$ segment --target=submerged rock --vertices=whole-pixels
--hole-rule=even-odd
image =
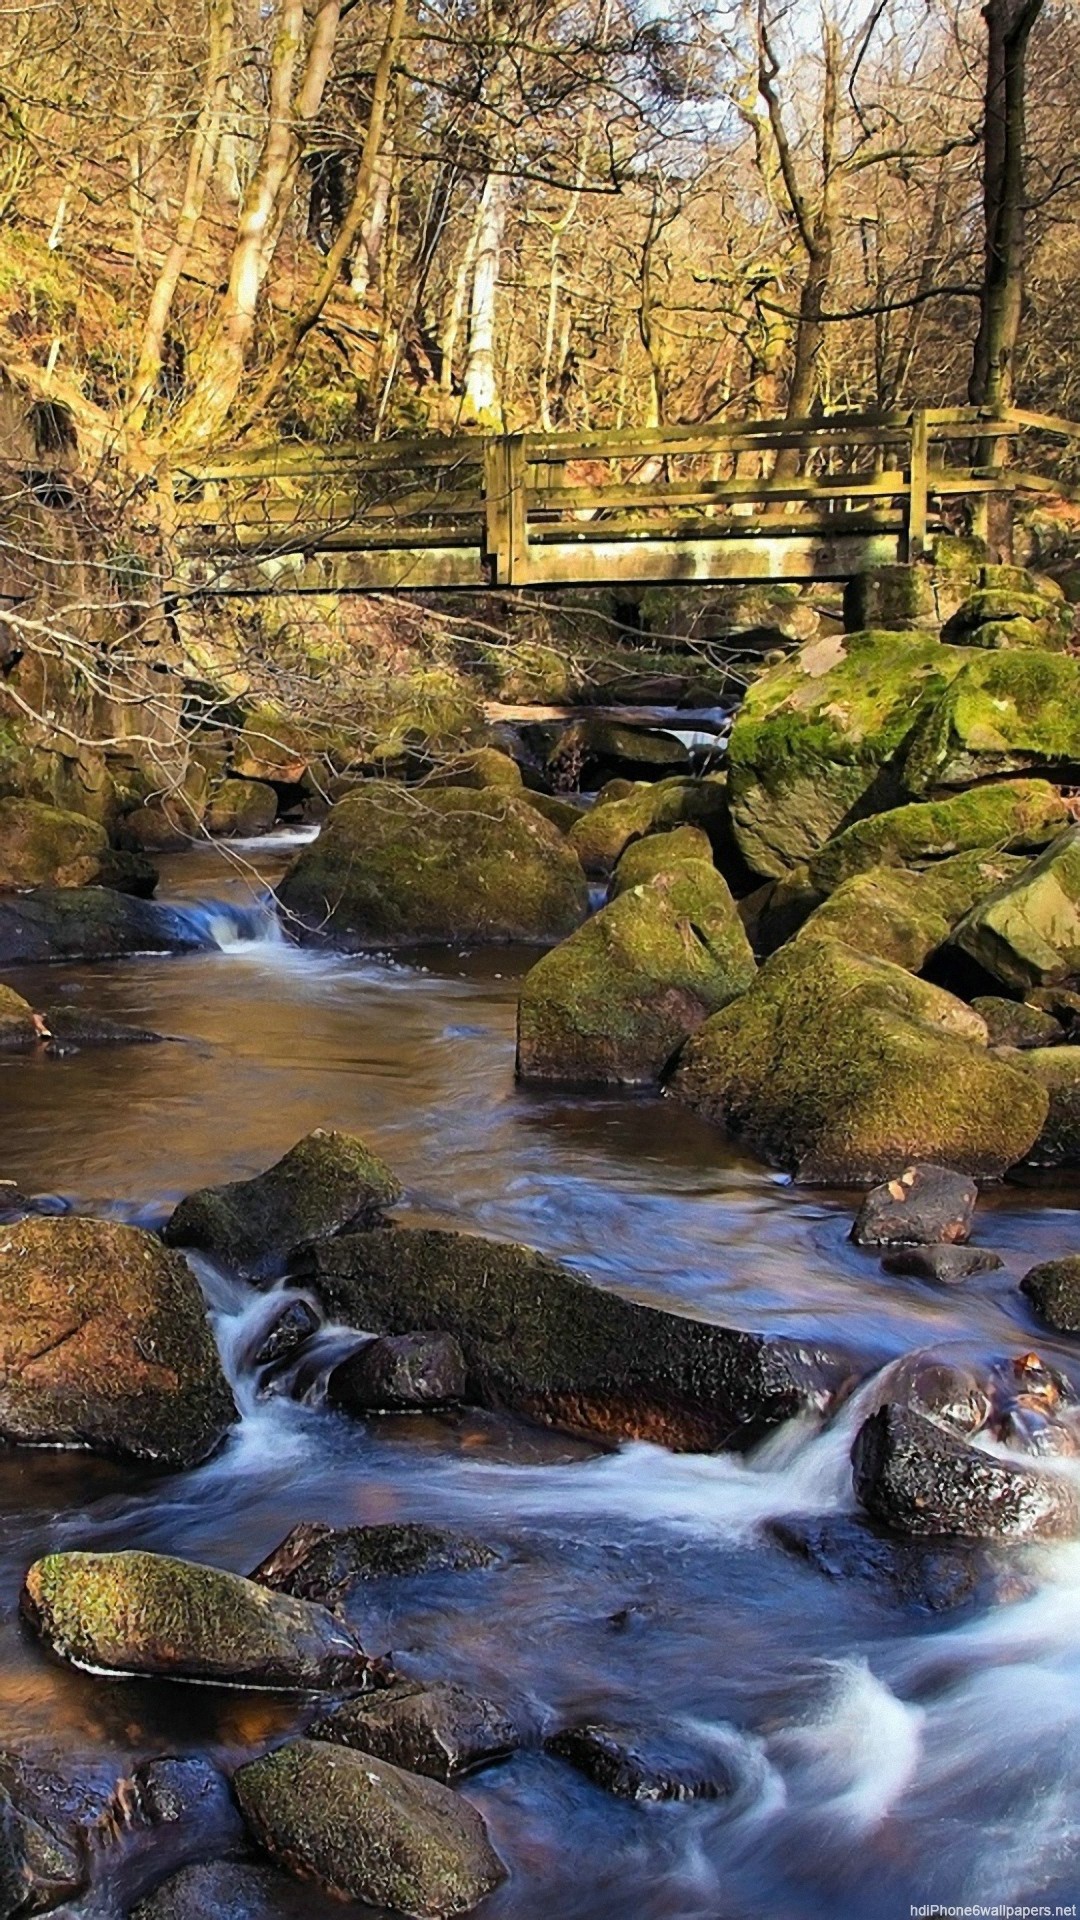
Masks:
[[[355,1136],[317,1129],[300,1141],[266,1171],[250,1179],[198,1190],[181,1201],[164,1228],[164,1237],[170,1245],[195,1248],[244,1271],[264,1272],[304,1242],[341,1231],[345,1227],[372,1220],[401,1196],[401,1186],[386,1165]]]
[[[768,1523],[767,1531],[780,1547],[830,1579],[846,1584],[861,1580],[900,1604],[929,1612],[945,1612],[970,1603],[1000,1604],[1027,1597],[1034,1589],[1034,1577],[1009,1557],[969,1542],[904,1539],[880,1534],[861,1518],[842,1514],[786,1516]]]
[[[932,1244],[912,1246],[884,1257],[882,1264],[885,1271],[898,1276],[910,1276],[945,1285],[956,1285],[977,1274],[1000,1269],[1004,1265],[999,1255],[989,1250],[960,1246],[950,1243]]]
[[[481,1815],[468,1802],[435,1781],[408,1773],[372,1756],[304,1738],[239,1768],[233,1780],[244,1817],[264,1850],[295,1874],[316,1881],[331,1894],[431,1920],[470,1911],[505,1878],[505,1869],[490,1844]]]
[[[144,953],[186,953],[211,949],[214,943],[208,934],[195,926],[180,910],[102,886],[72,889],[43,889],[24,895],[0,898],[0,965],[39,964],[79,960],[110,959]]]
[[[968,1240],[979,1192],[975,1181],[947,1167],[917,1162],[867,1194],[852,1229],[851,1237],[858,1245],[925,1245],[940,1242],[960,1242]]]
[[[460,1346],[452,1334],[419,1332],[401,1335],[377,1336],[332,1370],[327,1381],[327,1403],[353,1414],[404,1411],[451,1405],[464,1399],[466,1390],[466,1368]]]
[[[643,1085],[656,1081],[680,1043],[709,1016],[745,990],[757,971],[750,946],[726,884],[712,866],[689,861],[616,898],[534,966],[522,983],[518,1011],[517,1070],[521,1079],[579,1084]]]
[[[300,852],[278,889],[282,905],[312,933],[347,945],[393,947],[429,942],[543,942],[566,935],[586,917],[589,890],[581,866],[564,836],[524,801],[494,790],[408,788],[383,781],[369,781],[333,808],[318,840]]]
[[[932,868],[936,863],[965,852],[1033,852],[1041,849],[1069,824],[1069,811],[1057,788],[1042,780],[1015,780],[987,784],[935,801],[910,803],[857,821],[840,832],[809,859],[810,882],[822,892],[830,892],[854,875],[877,868]]]
[[[1059,1259],[1041,1263],[1029,1269],[1020,1282],[1021,1290],[1029,1300],[1034,1311],[1044,1323],[1060,1333],[1080,1335],[1080,1255],[1069,1255]]]
[[[852,1452],[857,1499],[874,1518],[902,1535],[940,1535],[1022,1541],[1073,1537],[1080,1529],[1080,1498],[1073,1484],[1060,1476],[1006,1463],[953,1436],[914,1409],[893,1403],[883,1406],[860,1427]]]
[[[343,1605],[355,1584],[372,1580],[489,1568],[498,1563],[498,1553],[475,1539],[419,1523],[391,1523],[364,1527],[334,1528],[323,1523],[302,1523],[251,1573],[253,1582],[335,1609]]]
[[[767,960],[747,994],[704,1024],[687,1042],[669,1086],[670,1095],[809,1183],[860,1186],[888,1178],[913,1157],[942,1162],[981,1178],[996,1178],[1026,1155],[1045,1122],[1046,1095],[1030,1076],[986,1052],[984,1024],[964,1003],[893,965],[865,956],[838,942],[797,940]]]
[[[1058,983],[1080,972],[1080,825],[1063,833],[1012,882],[990,894],[961,921],[953,936],[956,945],[987,973],[1010,989],[1025,990]]]
[[[546,1738],[545,1751],[569,1762],[597,1785],[620,1798],[646,1802],[716,1800],[728,1797],[736,1783],[721,1758],[697,1752],[675,1734],[646,1741],[633,1729],[602,1722],[585,1721]]]
[[[326,1610],[225,1571],[162,1555],[134,1551],[109,1553],[60,1552],[33,1563],[27,1574],[20,1601],[22,1614],[58,1658],[94,1672],[216,1682],[227,1686],[303,1690],[340,1688],[362,1690],[381,1682],[384,1668],[367,1656],[350,1629]]]
[[[847,1373],[847,1361],[824,1347],[763,1337],[632,1302],[527,1248],[447,1231],[395,1228],[341,1238],[308,1248],[302,1260],[304,1282],[330,1313],[368,1329],[400,1333],[437,1325],[457,1336],[465,1353],[470,1399],[550,1425],[626,1438],[650,1439],[679,1449],[745,1448],[795,1414],[824,1408]]]
[[[164,1043],[165,1036],[154,1031],[119,1022],[72,1005],[47,1006],[42,1017],[48,1038],[58,1050]]]
[[[294,1880],[274,1868],[224,1860],[189,1865],[173,1875],[131,1910],[130,1920],[211,1920],[270,1920],[309,1920],[305,1897]]]
[[[0,1435],[16,1443],[73,1446],[180,1467],[195,1465],[214,1450],[236,1416],[198,1286],[186,1263],[147,1232],[111,1221],[39,1216],[0,1230]]]
[[[507,1757],[519,1744],[516,1727],[496,1705],[454,1685],[401,1681],[377,1695],[348,1702],[311,1725],[308,1737],[371,1753],[413,1773],[448,1782]]]
[[[85,1834],[100,1810],[100,1803],[51,1766],[44,1766],[11,1749],[0,1749],[0,1915],[6,1920],[56,1907],[61,1900],[83,1893],[89,1883],[89,1863]]]

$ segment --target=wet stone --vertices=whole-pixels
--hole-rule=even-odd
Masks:
[[[0,1749],[0,1914],[7,1920],[16,1915],[38,1912],[82,1891],[88,1882],[86,1850],[82,1837],[99,1812],[99,1803],[50,1765],[44,1765],[9,1749]]]
[[[386,1578],[396,1578],[490,1568],[498,1563],[500,1556],[480,1540],[414,1522],[338,1529],[321,1523],[302,1523],[253,1571],[251,1579],[263,1586],[333,1608],[341,1606],[356,1583]]]
[[[1020,1283],[1021,1290],[1029,1300],[1034,1311],[1043,1322],[1060,1333],[1080,1334],[1080,1255],[1070,1255],[1057,1260],[1038,1264],[1029,1270]]]
[[[907,1248],[884,1257],[881,1264],[885,1272],[896,1275],[910,1276],[944,1285],[956,1285],[977,1274],[1000,1269],[1003,1265],[1002,1258],[990,1250],[959,1246],[947,1242]]]
[[[47,1052],[63,1052],[85,1048],[155,1044],[164,1042],[165,1036],[154,1031],[111,1020],[71,1005],[47,1007],[43,1016],[47,1037]]]
[[[603,1789],[619,1797],[639,1801],[680,1801],[717,1800],[729,1796],[736,1783],[721,1757],[696,1751],[675,1734],[644,1738],[635,1730],[603,1722],[583,1722],[548,1737],[544,1743],[545,1751],[568,1762]]]
[[[130,1920],[311,1920],[310,1895],[292,1879],[272,1867],[221,1860],[190,1865],[175,1873],[131,1910]]]
[[[899,1534],[928,1536],[939,1535],[1021,1541],[1070,1537],[1080,1532],[1080,1500],[1073,1485],[1059,1476],[1008,1464],[959,1439],[914,1410],[894,1403],[883,1406],[860,1427],[852,1452],[856,1496],[872,1517]]]
[[[410,1771],[446,1782],[505,1758],[520,1744],[515,1726],[496,1705],[458,1686],[401,1681],[376,1696],[348,1702],[309,1726],[308,1737],[368,1752]]]
[[[449,1333],[419,1333],[374,1338],[332,1371],[327,1382],[327,1403],[354,1414],[412,1410],[456,1404],[465,1398],[467,1381],[465,1361],[459,1342]]]
[[[895,1177],[869,1191],[852,1228],[852,1239],[859,1245],[929,1245],[967,1241],[979,1192],[974,1180],[949,1168],[918,1162],[907,1167]]]
[[[292,1299],[285,1303],[268,1328],[264,1330],[258,1346],[250,1356],[250,1365],[258,1369],[279,1366],[292,1358],[318,1330],[321,1324],[320,1316],[311,1304],[301,1299]]]
[[[770,1521],[766,1532],[784,1551],[810,1565],[827,1578],[845,1584],[861,1580],[903,1606],[929,1612],[946,1612],[971,1603],[1002,1604],[1029,1596],[1036,1583],[1014,1548],[997,1552],[971,1542],[905,1540],[883,1536],[859,1518],[846,1515],[795,1515]]]

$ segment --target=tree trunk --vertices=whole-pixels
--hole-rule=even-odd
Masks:
[[[501,258],[510,198],[510,177],[501,173],[490,173],[486,179],[482,197],[473,278],[462,410],[467,416],[484,425],[501,425],[501,403],[495,361],[495,313]]]
[[[1024,191],[1026,61],[1028,41],[1044,0],[987,0],[982,10],[988,33],[983,166],[985,233],[984,270],[980,302],[980,320],[969,387],[971,403],[998,410],[1011,406],[1015,392],[1015,359],[1021,324],[1025,265],[1025,214]]]

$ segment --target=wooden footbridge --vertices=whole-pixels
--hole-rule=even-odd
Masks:
[[[288,443],[174,460],[163,481],[177,562],[176,588],[182,595],[312,593],[846,579],[874,565],[923,557],[934,531],[995,526],[1005,547],[1013,502],[1023,496],[1071,497],[1067,468],[1080,452],[1080,426],[1057,417],[1016,411],[999,416],[967,408],[641,430],[435,438],[325,447]]]

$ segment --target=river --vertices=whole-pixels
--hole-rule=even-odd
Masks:
[[[200,1751],[234,1758],[296,1723],[297,1707],[267,1696],[94,1679],[51,1664],[15,1621],[24,1568],[50,1547],[152,1547],[247,1572],[301,1519],[351,1524],[410,1518],[463,1528],[504,1549],[496,1569],[403,1582],[392,1595],[359,1592],[350,1612],[372,1651],[391,1649],[405,1671],[467,1683],[510,1709],[528,1736],[519,1756],[465,1783],[512,1874],[483,1912],[495,1920],[894,1920],[916,1906],[1080,1901],[1080,1545],[1041,1550],[1033,1591],[1006,1607],[917,1614],[874,1581],[837,1581],[784,1552],[764,1529],[775,1515],[839,1513],[853,1506],[847,1457],[857,1408],[822,1436],[791,1428],[750,1458],[676,1455],[639,1443],[613,1453],[483,1415],[402,1416],[361,1424],[283,1395],[260,1396],[246,1356],[266,1298],[204,1268],[216,1329],[243,1415],[226,1447],[201,1470],[164,1478],[79,1454],[0,1452],[0,1700],[4,1743],[95,1760],[117,1774],[143,1754]],[[9,972],[8,981],[38,1004],[68,999],[174,1036],[167,1046],[0,1059],[1,1173],[24,1187],[152,1226],[192,1187],[258,1171],[315,1125],[357,1132],[391,1164],[408,1188],[400,1217],[526,1241],[637,1297],[761,1329],[841,1338],[878,1362],[927,1343],[982,1359],[1037,1348],[1080,1376],[1068,1344],[1035,1334],[1015,1282],[1036,1259],[1080,1248],[1071,1186],[1005,1187],[982,1198],[975,1238],[1003,1254],[1006,1267],[950,1292],[891,1277],[847,1240],[853,1197],[805,1192],[727,1147],[711,1129],[655,1099],[584,1099],[517,1090],[512,1076],[516,987],[530,953],[424,954],[409,963],[331,957],[293,948],[255,903],[256,884],[281,872],[291,837],[170,859],[161,892],[215,925],[219,949],[188,957]],[[669,1733],[724,1756],[739,1784],[724,1802],[635,1806],[612,1799],[538,1748],[541,1734],[584,1714]],[[303,1889],[288,1912],[316,1917],[350,1911]]]

